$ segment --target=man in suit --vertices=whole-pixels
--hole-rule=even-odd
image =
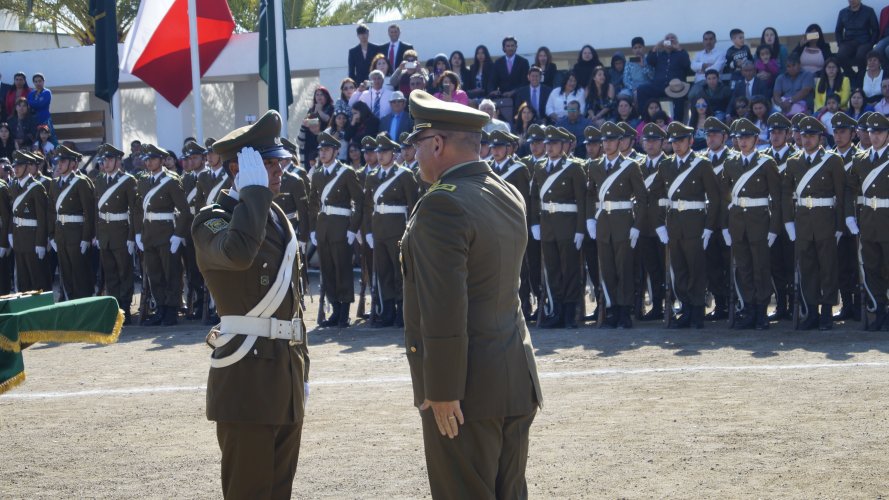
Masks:
[[[361,22],[356,29],[359,44],[349,50],[348,55],[348,75],[357,85],[368,79],[371,61],[376,54],[381,53],[381,48],[375,44],[369,43],[369,28]]]
[[[379,131],[387,133],[388,137],[396,142],[403,132],[412,130],[413,126],[413,121],[406,109],[406,99],[401,91],[393,91],[389,97],[389,104],[392,111],[383,117],[380,122]]]
[[[527,103],[535,112],[538,117],[544,117],[545,113],[546,103],[553,88],[541,83],[542,69],[536,66],[532,66],[528,71],[527,78],[529,84],[518,88],[513,97],[513,109],[517,110],[522,103]]]
[[[732,82],[732,88],[731,97],[728,106],[725,110],[726,116],[732,116],[736,118],[735,113],[735,101],[740,97],[744,97],[749,101],[755,96],[769,97],[769,89],[766,82],[757,77],[755,67],[753,62],[746,60],[741,67],[741,74],[743,78]]]
[[[393,91],[384,86],[384,76],[381,70],[375,70],[370,72],[369,78],[371,83],[371,88],[363,91],[356,91],[348,102],[350,106],[354,105],[359,100],[368,105],[374,115],[378,118],[386,117],[391,111],[389,100],[390,101]]]
[[[521,194],[497,175],[478,156],[480,131],[488,116],[462,105],[440,101],[423,91],[415,91],[410,98],[416,128],[408,140],[416,146],[423,179],[434,184],[416,206],[402,239],[405,309],[405,342],[414,391],[414,402],[421,414],[427,468],[432,498],[528,498],[525,471],[528,455],[529,431],[542,397],[529,333],[523,320],[517,292],[525,244],[525,209]]]
[[[528,60],[521,56],[516,54],[518,44],[516,38],[509,36],[503,39],[502,46],[505,55],[494,62],[493,89],[492,95],[506,97],[512,97],[515,92],[524,82],[528,74],[530,66]]]
[[[274,111],[270,111],[254,124],[233,131],[212,145],[235,182],[231,190],[222,190],[217,204],[206,207],[197,214],[191,229],[199,266],[223,319],[206,340],[214,349],[211,356],[206,395],[207,420],[215,421],[217,438],[222,455],[221,468],[223,498],[290,498],[297,465],[307,393],[308,359],[298,282],[300,262],[294,231],[283,211],[272,202],[280,187],[282,171],[279,160],[290,155],[280,144],[281,117]]]
[[[400,27],[396,24],[391,24],[388,28],[388,35],[391,41],[384,45],[378,47],[386,56],[389,61],[390,68],[397,68],[401,63],[404,57],[405,52],[413,49],[413,45],[400,41]],[[361,83],[357,79],[356,82]]]

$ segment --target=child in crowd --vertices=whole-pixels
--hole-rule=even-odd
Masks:
[[[774,58],[770,47],[766,45],[760,45],[756,51],[756,60],[754,64],[757,73],[757,77],[765,81],[769,90],[773,88],[775,80],[779,73],[778,61]]]
[[[741,75],[740,71],[742,66],[745,61],[749,61],[753,62],[753,58],[750,50],[745,41],[745,35],[742,30],[735,28],[730,31],[730,37],[733,45],[727,49],[725,59],[725,65],[723,71],[724,74],[731,74],[731,80],[740,79]]]
[[[35,151],[39,151],[48,157],[50,153],[57,147],[52,143],[50,130],[48,124],[42,124],[37,126],[38,136],[38,140],[34,144],[32,149]]]
[[[836,94],[829,94],[826,98],[826,102],[825,106],[826,110],[820,117],[821,122],[825,125],[826,129],[825,137],[829,145],[834,145],[833,132],[833,127],[831,121],[834,115],[839,111],[840,97]]]

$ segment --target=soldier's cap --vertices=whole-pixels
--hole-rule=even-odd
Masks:
[[[607,121],[602,125],[601,130],[601,134],[602,140],[616,140],[622,138],[624,133],[623,129],[617,124],[611,121]]]
[[[168,155],[168,153],[152,144],[146,143],[142,143],[142,154],[143,158],[162,158]]]
[[[189,140],[183,147],[183,156],[200,155],[206,154],[206,149],[199,145],[197,142]]]
[[[335,149],[339,149],[341,145],[339,139],[328,133],[322,132],[318,137],[318,149],[325,147],[330,147]],[[362,145],[365,143],[362,141]],[[287,155],[290,155],[289,151]],[[374,145],[375,148],[375,142]]]
[[[36,160],[27,152],[23,150],[15,150],[13,154],[12,160],[14,165],[19,165],[35,163]]]
[[[39,150],[35,150],[30,153],[30,155],[35,161],[35,163],[39,163],[43,162],[46,158],[44,154],[40,151]]]
[[[509,132],[508,136],[512,144],[516,146],[521,142],[521,138],[517,135],[510,133]]]
[[[376,139],[372,136],[365,136],[361,141],[361,148],[362,152],[370,152],[375,151],[377,144]]]
[[[564,127],[558,127],[559,130],[566,139],[566,142],[576,142],[576,136],[566,128]]]
[[[105,143],[99,147],[97,154],[102,157],[124,157],[124,152],[113,145],[108,143]]]
[[[545,132],[543,127],[538,124],[534,124],[529,127],[527,134],[527,138],[526,142],[536,142],[545,140]]]
[[[884,114],[875,112],[868,117],[867,123],[868,127],[868,131],[882,131],[889,130],[889,119]]]
[[[655,123],[649,123],[645,125],[642,131],[642,138],[648,140],[661,140],[666,139],[667,136],[665,131],[659,126]]]
[[[730,133],[730,127],[716,117],[712,116],[706,119],[704,125],[705,132],[710,133]]]
[[[799,129],[801,134],[814,135],[820,135],[826,133],[826,127],[821,121],[814,117],[810,116],[804,116],[799,122]]]
[[[839,110],[831,119],[831,124],[834,129],[855,129],[857,126],[857,121],[845,113]]]
[[[0,157],[0,165],[10,165],[11,163],[8,157]]]
[[[421,90],[416,90],[410,93],[410,112],[414,121],[413,132],[407,137],[407,142],[413,142],[424,130],[429,129],[476,133],[481,133],[482,127],[490,121],[490,117],[485,113],[461,104],[442,101]]]
[[[263,158],[288,158],[292,156],[281,144],[280,137],[282,122],[280,114],[274,110],[269,110],[253,124],[238,128],[228,133],[213,144],[213,151],[218,154],[223,162],[237,158],[238,153],[245,147],[250,147],[258,151]]]
[[[379,152],[384,151],[395,150],[400,148],[399,144],[389,138],[385,132],[379,134],[376,139],[377,145],[375,151]]]
[[[668,126],[666,131],[668,136],[668,142],[674,142],[692,136],[694,129],[681,123],[678,121],[673,121]]]
[[[602,141],[602,131],[594,126],[590,125],[584,129],[584,139],[583,143],[586,144],[593,143],[597,143]]]
[[[490,134],[486,131],[483,130],[481,133],[481,138],[480,143],[483,144],[490,144]],[[407,138],[410,139],[410,136]]]
[[[507,133],[501,130],[496,130],[490,133],[490,142],[492,146],[504,146],[511,143],[510,134]]]
[[[402,132],[399,136],[399,141],[398,141],[402,146],[403,147],[414,147],[411,145],[406,143],[406,139],[411,134],[408,132]]]
[[[206,148],[208,152],[212,149],[213,143],[214,145],[217,140],[215,138],[210,137],[205,140],[204,144],[205,150]]]
[[[791,124],[791,128],[796,131],[801,129],[800,128],[800,122],[806,115],[802,113],[796,113],[790,120]]]
[[[82,157],[81,153],[74,151],[64,145],[60,145],[54,150],[54,154],[60,159],[67,159],[77,161],[79,162]]]
[[[739,137],[742,136],[753,136],[758,135],[761,131],[756,125],[746,118],[739,118],[733,123],[734,127],[734,135]]]
[[[293,155],[298,154],[298,147],[292,142],[288,138],[281,138],[282,147]]]
[[[792,123],[786,116],[779,112],[775,112],[767,120],[767,124],[770,130],[786,130],[792,128]]]
[[[545,130],[545,143],[562,142],[566,142],[570,140],[565,134],[564,136],[562,132],[559,128],[552,126],[547,126]]]
[[[623,131],[623,137],[628,138],[630,137],[635,138],[637,137],[637,131],[633,126],[628,123],[622,121],[617,124]]]
[[[867,111],[862,114],[859,118],[858,123],[858,128],[863,130],[867,130],[869,128],[868,121],[873,112]]]
[[[406,100],[404,95],[400,90],[396,90],[390,94],[389,101],[389,102],[398,101],[404,101]]]

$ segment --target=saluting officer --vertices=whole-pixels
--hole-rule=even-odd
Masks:
[[[48,210],[48,197],[43,185],[28,173],[29,166],[36,163],[37,159],[21,149],[13,153],[13,164],[15,179],[10,186],[9,193],[12,200],[12,230],[8,237],[10,246],[14,250],[17,285],[18,292],[37,290],[52,291],[49,264],[45,261],[48,236],[47,214]]]
[[[14,275],[13,270],[14,261],[12,257],[12,249],[9,243],[9,238],[12,228],[12,222],[10,188],[9,184],[15,181],[5,176],[0,181],[0,295],[5,295],[10,293],[13,289],[13,279]],[[5,174],[6,169],[11,169],[10,159],[4,157],[0,157],[0,174]]]
[[[671,122],[666,131],[675,153],[672,161],[664,163],[653,183],[651,193],[652,199],[662,199],[666,207],[664,223],[656,229],[659,239],[668,247],[670,254],[669,271],[672,275],[672,285],[676,295],[682,303],[682,313],[671,326],[676,328],[703,327],[706,280],[705,253],[713,233],[718,227],[718,219],[720,211],[720,192],[718,182],[708,159],[695,155],[691,150],[693,129],[678,122]]]
[[[634,259],[633,252],[640,234],[639,223],[648,214],[644,209],[634,213],[636,206],[645,207],[649,201],[639,165],[633,160],[623,157],[619,150],[619,143],[623,134],[621,128],[612,122],[606,122],[601,128],[604,154],[599,160],[589,165],[586,199],[586,225],[589,236],[597,241],[600,269],[605,305],[612,309],[602,327],[630,328],[632,324],[630,317],[635,295],[634,284]]]
[[[212,145],[235,180],[234,189],[221,191],[216,204],[204,208],[197,215],[191,228],[199,266],[221,316],[219,328],[211,331],[207,342],[214,347],[207,384],[207,419],[216,422],[216,434],[222,455],[221,466],[222,493],[225,498],[290,498],[297,466],[306,399],[309,364],[297,282],[300,262],[295,236],[283,212],[272,201],[279,187],[282,170],[279,160],[287,154],[278,141],[282,118],[274,111],[269,111],[253,125],[236,129]]]
[[[130,310],[134,289],[133,254],[135,250],[135,221],[141,209],[136,189],[137,181],[132,175],[121,171],[120,167],[124,152],[109,144],[102,144],[98,153],[104,160],[101,167],[101,174],[95,178],[95,194],[97,201],[96,235],[104,277],[106,294],[116,298],[125,315],[124,325],[131,323]]]
[[[534,240],[542,242],[542,253],[545,272],[545,284],[547,297],[551,299],[552,312],[540,326],[548,328],[574,327],[577,304],[582,299],[581,272],[579,251],[583,242],[585,227],[584,207],[586,187],[586,178],[583,170],[577,163],[570,161],[563,152],[563,144],[571,139],[550,125],[546,130],[546,142],[547,159],[533,175],[530,192],[531,202],[530,215],[531,229]]]
[[[775,291],[776,309],[774,315],[770,316],[769,320],[786,320],[791,318],[794,301],[793,284],[793,277],[796,264],[794,253],[794,243],[789,239],[787,231],[780,231],[776,242],[772,245],[770,257],[772,278]],[[762,152],[775,160],[779,174],[783,178],[789,159],[799,152],[796,147],[788,143],[789,133],[792,123],[781,113],[774,113],[768,119],[770,147]]]
[[[834,316],[834,320],[843,321],[853,319],[860,321],[861,305],[859,291],[859,269],[858,244],[855,236],[845,226],[838,247],[838,265],[839,287],[842,304],[841,310]],[[856,156],[860,151],[853,142],[857,121],[841,111],[832,116],[831,123],[834,133],[835,147],[834,152],[841,157],[848,178]],[[854,203],[855,199],[847,200],[847,206],[850,201]]]
[[[626,122],[620,122],[617,124],[622,130],[622,136],[619,145],[620,154],[625,158],[630,159],[634,161],[638,161],[640,156],[635,149],[637,134],[636,128]]]
[[[731,248],[736,270],[734,278],[740,298],[744,305],[734,325],[738,329],[754,327],[758,330],[768,329],[767,309],[772,293],[769,247],[774,244],[782,228],[782,222],[780,214],[781,181],[777,166],[772,158],[756,151],[756,140],[761,130],[746,118],[741,118],[735,122],[735,133],[739,146],[739,153],[728,158],[721,173],[724,211],[722,237]]]
[[[364,198],[363,226],[367,245],[373,250],[373,274],[377,281],[377,292],[381,299],[382,313],[375,327],[403,326],[402,277],[400,263],[400,241],[405,229],[406,222],[418,197],[417,185],[413,173],[395,163],[395,153],[399,145],[383,133],[377,136],[377,154],[380,166],[371,172],[365,181]]]
[[[714,309],[705,316],[707,320],[715,321],[724,319],[728,317],[728,299],[730,282],[729,273],[731,268],[729,244],[726,239],[725,244],[720,241],[715,241],[716,244],[709,245],[705,253],[706,257],[708,288],[714,298]],[[706,134],[707,149],[705,153],[709,160],[717,178],[721,178],[726,160],[734,153],[725,145],[730,129],[727,125],[715,117],[710,117],[705,120],[704,126]],[[721,239],[722,234],[718,234],[716,240]]]
[[[143,144],[142,151],[146,157],[145,164],[148,175],[138,181],[137,191],[141,200],[141,205],[137,219],[135,240],[138,248],[142,250],[151,290],[158,307],[156,315],[144,321],[145,325],[154,326],[162,324],[168,326],[177,324],[178,309],[181,303],[182,281],[182,249],[188,229],[185,223],[189,216],[189,208],[180,177],[162,166],[162,160],[166,153],[152,144]]]
[[[864,270],[864,279],[865,303],[871,311],[875,308],[875,318],[868,326],[868,331],[878,331],[887,325],[887,293],[889,286],[886,277],[886,271],[889,267],[889,187],[889,146],[889,118],[880,113],[873,113],[868,117],[871,148],[856,155],[848,174],[844,214],[846,226],[853,235],[859,235],[861,257]],[[857,212],[858,218],[857,224],[855,217]]]
[[[61,145],[56,149],[58,157],[58,163],[56,167],[56,181],[51,183],[48,204],[49,215],[54,222],[49,228],[48,236],[50,244],[57,252],[60,277],[64,295],[68,300],[92,296],[95,291],[95,277],[86,254],[95,235],[95,214],[96,210],[94,188],[90,180],[76,171],[81,155]]]
[[[817,327],[821,330],[831,330],[833,321],[832,308],[837,302],[838,277],[837,254],[837,244],[845,224],[843,205],[845,185],[845,171],[840,157],[823,149],[820,144],[821,138],[826,129],[820,121],[813,117],[804,117],[799,123],[803,151],[788,161],[782,185],[782,213],[789,239],[794,242],[799,283],[803,303],[797,305],[806,316],[799,329],[807,330]],[[817,310],[819,304],[821,309],[819,317]]]
[[[637,204],[636,209],[638,214],[636,226],[640,232],[637,247],[637,259],[639,263],[636,272],[636,318],[644,321],[662,320],[665,289],[665,257],[664,244],[659,240],[656,229],[664,218],[664,207],[659,203],[659,199],[650,195],[658,172],[667,163],[671,162],[672,158],[663,152],[663,144],[667,137],[666,132],[656,124],[650,123],[643,128],[643,147],[647,155],[639,161],[644,185],[649,196],[646,205]],[[652,305],[651,309],[643,314],[642,292],[646,284]]]
[[[349,327],[349,306],[354,300],[354,284],[352,266],[352,247],[362,221],[363,192],[354,169],[337,161],[336,157],[341,142],[330,134],[322,133],[318,139],[318,165],[312,178],[309,199],[312,243],[319,249],[323,290],[333,309],[331,316],[321,326],[332,326]]]

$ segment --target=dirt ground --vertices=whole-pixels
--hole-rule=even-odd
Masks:
[[[545,401],[532,428],[527,476],[531,498],[728,498],[759,497],[810,498],[881,497],[889,492],[887,393],[889,385],[889,334],[862,333],[852,324],[827,333],[789,331],[785,323],[766,332],[733,332],[711,323],[702,331],[666,331],[658,325],[640,324],[630,331],[583,329],[551,331],[532,330]],[[0,461],[3,465],[0,498],[219,498],[219,460],[214,424],[206,420],[204,401],[209,349],[204,343],[205,327],[185,321],[177,328],[126,327],[115,346],[37,345],[24,352],[28,382],[0,399]],[[411,405],[410,379],[400,331],[364,328],[317,329],[310,320],[311,391],[293,497],[302,498],[429,498],[418,412]],[[315,319],[313,303],[307,317]]]

